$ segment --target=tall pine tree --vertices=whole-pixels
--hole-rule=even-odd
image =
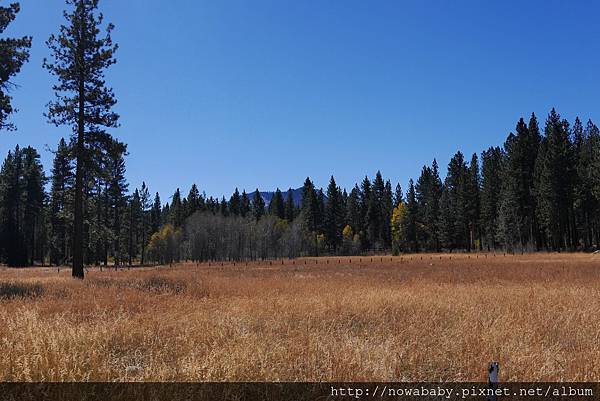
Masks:
[[[89,165],[89,146],[104,143],[102,139],[106,134],[104,129],[118,127],[118,115],[111,110],[117,102],[112,90],[105,84],[104,71],[115,63],[114,53],[118,47],[111,40],[112,23],[107,25],[105,36],[99,36],[104,23],[102,14],[98,14],[98,0],[66,0],[69,11],[65,12],[66,24],[60,27],[60,34],[51,36],[47,42],[53,57],[53,62],[44,61],[44,65],[59,81],[53,88],[57,98],[49,106],[47,116],[50,122],[58,126],[67,125],[73,129],[75,142],[74,152],[76,164],[74,200],[73,263],[72,276],[79,278],[84,278],[84,181]]]

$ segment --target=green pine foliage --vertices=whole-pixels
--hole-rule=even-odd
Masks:
[[[256,189],[253,195],[252,202],[252,214],[255,220],[258,221],[265,215],[265,202],[263,198],[258,189]]]
[[[286,216],[285,211],[285,205],[282,192],[277,188],[273,197],[269,203],[268,210],[270,214],[279,218],[280,219],[285,219]]]
[[[10,92],[17,86],[10,80],[19,73],[22,67],[29,59],[29,51],[32,41],[31,37],[26,36],[19,38],[2,38],[0,41],[0,129],[9,130],[16,130],[15,126],[10,121],[10,116],[17,111],[12,104],[12,99]],[[20,3],[13,3],[6,7],[0,7],[0,34],[2,34],[15,19],[20,10]]]

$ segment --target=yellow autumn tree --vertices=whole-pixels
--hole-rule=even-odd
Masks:
[[[407,214],[407,207],[402,201],[398,206],[393,209],[391,221],[392,243],[392,251],[394,255],[398,255],[403,248],[405,241],[405,226]]]
[[[353,237],[353,230],[351,226],[350,225],[346,225],[343,230],[342,233],[344,239],[347,239],[351,241]]]
[[[149,256],[157,263],[164,264],[168,264],[179,260],[179,248],[182,236],[181,230],[176,230],[171,224],[167,224],[157,232],[152,235],[148,247]]]

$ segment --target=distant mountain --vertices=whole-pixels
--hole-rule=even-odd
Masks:
[[[292,192],[294,203],[297,207],[301,204],[302,192],[302,188],[298,188],[296,189],[292,189]],[[260,194],[265,202],[266,205],[269,205],[273,197],[274,197],[275,191],[271,191],[273,192],[260,192]],[[284,201],[287,199],[287,190],[282,190],[282,193]]]

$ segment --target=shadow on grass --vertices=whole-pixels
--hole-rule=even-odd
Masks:
[[[40,296],[43,294],[44,290],[43,286],[39,284],[15,283],[7,282],[9,283],[0,283],[0,300],[19,298],[35,298]]]
[[[187,288],[186,282],[157,276],[153,276],[143,279],[137,279],[123,280],[107,278],[96,278],[90,282],[92,286],[103,288],[108,288],[112,287],[122,289],[132,289],[140,291],[158,294],[170,293],[171,294],[180,294],[185,292]]]

